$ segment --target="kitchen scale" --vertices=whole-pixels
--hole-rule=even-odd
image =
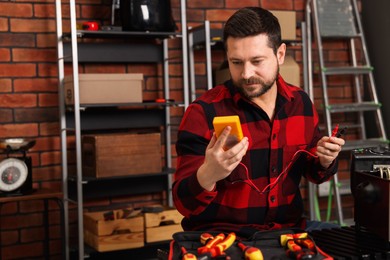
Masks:
[[[12,138],[0,140],[0,152],[6,154],[6,158],[1,160],[0,165],[0,197],[11,196],[20,196],[30,194],[33,192],[32,183],[32,161],[30,156],[27,156],[27,151],[35,145],[35,140],[29,140],[21,138]]]

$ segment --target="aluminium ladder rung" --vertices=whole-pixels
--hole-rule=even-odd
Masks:
[[[64,61],[68,60],[72,58],[72,55],[70,54],[68,55],[64,55],[60,57],[57,58],[58,61],[64,60]]]
[[[363,35],[361,33],[351,34],[346,35],[345,33],[341,33],[339,34],[321,34],[321,37],[325,39],[333,40],[337,39],[335,40],[341,39],[339,40],[344,40],[357,39],[363,37]]]
[[[381,103],[372,102],[372,101],[370,102],[350,103],[339,104],[335,104],[329,105],[325,108],[331,112],[335,112],[333,113],[340,112],[351,112],[370,111],[374,111],[381,108]]]
[[[350,75],[367,74],[371,73],[373,71],[373,67],[369,66],[351,66],[349,67],[324,67],[322,68],[322,72],[326,75]]]
[[[345,144],[342,148],[345,151],[350,151],[356,149],[364,148],[375,147],[385,145],[389,145],[389,140],[387,140],[379,138],[373,138],[371,139],[350,140],[347,140]]]

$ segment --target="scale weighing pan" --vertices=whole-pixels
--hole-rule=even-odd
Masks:
[[[7,152],[14,151],[26,151],[35,145],[36,141],[35,140],[20,138],[9,138],[7,139],[0,139],[0,151],[9,151]]]

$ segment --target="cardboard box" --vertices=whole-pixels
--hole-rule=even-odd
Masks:
[[[281,36],[282,40],[296,40],[296,12],[294,11],[283,11],[269,10],[278,18],[281,28]]]
[[[79,94],[80,104],[84,105],[91,104],[119,104],[137,102],[142,102],[142,96],[143,74],[79,74]],[[74,97],[73,76],[66,76],[64,81],[65,103],[69,105],[74,103]]]
[[[290,84],[300,87],[301,87],[300,80],[300,70],[299,66],[291,56],[286,56],[285,59],[284,63],[280,67],[280,73],[284,80]]]
[[[106,134],[86,135],[82,137],[83,174],[85,176],[100,178],[105,177],[122,176],[149,173],[156,173],[161,172],[162,168],[161,137],[160,133],[122,133],[120,134]]]
[[[117,218],[113,220],[104,220],[104,214],[107,212],[91,212],[89,213],[84,213],[84,240],[86,243],[100,252],[133,248],[136,248],[144,246],[144,216],[138,216],[130,218]],[[113,210],[114,216],[118,216],[120,214],[120,210]]]
[[[162,241],[171,240],[174,233],[183,231],[180,223],[183,217],[176,209],[167,209],[163,211],[158,213],[144,213],[145,221],[145,238],[147,243]]]

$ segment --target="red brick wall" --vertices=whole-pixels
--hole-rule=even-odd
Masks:
[[[33,160],[33,179],[35,188],[52,188],[56,190],[62,190],[60,139],[57,81],[55,7],[53,0],[18,0],[0,2],[0,137],[4,138],[19,137],[36,139],[36,144],[29,152]],[[23,257],[29,258],[42,255],[44,236],[41,215],[43,205],[39,202],[23,203],[11,203],[4,206],[1,213],[2,241],[2,258]],[[187,17],[189,27],[201,24],[205,19],[210,20],[212,28],[221,28],[224,22],[237,8],[251,5],[278,10],[296,10],[298,24],[304,17],[305,0],[239,0],[189,0],[187,4]],[[97,65],[80,66],[80,72],[143,73],[145,77],[144,99],[153,99],[161,96],[162,71],[159,66],[144,64],[114,64],[101,66]],[[110,0],[84,0],[77,2],[77,11],[80,21],[95,20],[105,24],[110,23]],[[118,198],[114,200],[95,201],[87,202],[85,206],[106,206],[112,204],[129,203],[135,207],[149,203],[162,202],[162,197],[158,194],[148,194],[130,198]],[[171,97],[182,101],[181,80],[182,67],[179,59],[172,62],[169,69],[170,73]],[[50,243],[52,252],[57,255],[60,251],[59,238],[58,212],[55,207],[51,207],[52,212],[50,219],[52,234]],[[195,56],[196,62],[197,86],[205,86],[205,76],[204,53],[198,51]],[[338,49],[342,49],[346,46],[334,44],[328,47],[331,58],[342,62],[346,57],[339,54]],[[172,108],[174,129],[173,134],[173,143],[182,112],[181,108]],[[170,40],[170,55],[180,57],[180,39]],[[174,17],[180,28],[180,0],[172,0],[172,5]],[[299,46],[288,47],[302,68],[302,52]],[[69,5],[63,4],[64,31],[69,31]],[[223,59],[223,53],[216,51],[213,55],[213,67],[217,68]],[[347,172],[348,166],[347,160],[340,164],[342,170]],[[339,90],[336,89],[332,98],[339,98]],[[71,225],[72,237],[76,232],[75,225]],[[76,219],[74,209],[70,215],[72,220]],[[70,73],[71,68],[67,65],[65,73]],[[323,209],[327,206],[320,200]],[[300,37],[301,33],[299,29],[296,34]],[[14,224],[17,219],[20,225]],[[173,147],[173,157],[175,152]]]

